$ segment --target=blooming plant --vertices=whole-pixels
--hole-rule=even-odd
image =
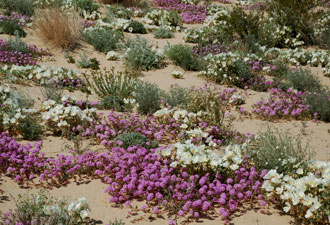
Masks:
[[[49,54],[46,49],[39,49],[34,45],[27,45],[26,51],[22,52],[18,51],[11,46],[8,41],[6,41],[2,39],[0,39],[0,63],[12,65],[12,64],[17,65],[33,65],[37,64],[38,60],[44,56],[50,55]]]
[[[296,173],[280,174],[274,169],[269,171],[264,177],[265,181],[261,187],[266,191],[268,197],[273,199],[273,201],[281,205],[284,212],[295,216],[299,221],[307,221],[316,224],[330,224],[329,213],[329,204],[330,194],[329,190],[330,186],[329,180],[330,174],[330,162],[313,160],[309,162],[308,167],[304,169],[298,164],[296,166]]]
[[[173,70],[171,74],[174,78],[178,79],[182,79],[183,77],[183,73],[180,71],[178,71],[174,70],[174,72]]]
[[[296,91],[292,89],[288,89],[285,91],[275,88],[270,91],[270,96],[268,100],[262,100],[257,102],[253,107],[253,112],[265,119],[273,118],[271,119],[280,118],[293,118],[298,119],[309,118],[309,105],[305,105],[302,97],[303,93],[300,91]]]
[[[69,137],[69,133],[76,130],[79,132],[82,128],[87,126],[93,122],[96,117],[96,108],[89,108],[82,110],[79,106],[75,106],[60,104],[56,103],[55,101],[50,99],[51,100],[44,101],[42,107],[42,119],[46,124],[49,129],[55,134],[61,134],[64,136]],[[63,99],[61,100],[65,102],[67,100]],[[62,98],[66,98],[65,96]]]
[[[154,9],[149,12],[143,17],[142,21],[146,24],[145,26],[147,30],[155,30],[159,28],[160,26],[164,27],[169,30],[174,31],[179,31],[181,30],[182,20],[181,16],[176,13],[177,12],[171,11]]]
[[[88,211],[90,210],[87,201],[85,197],[80,198],[75,201],[70,203],[65,200],[58,200],[47,196],[47,192],[43,190],[38,192],[38,195],[27,196],[23,196],[19,195],[18,200],[16,203],[16,209],[10,210],[4,214],[0,218],[5,222],[4,224],[12,225],[23,224],[32,224],[39,223],[52,225],[63,224],[82,224],[88,221]]]
[[[16,79],[32,80],[37,84],[46,85],[50,85],[59,88],[66,88],[72,90],[76,89],[87,92],[86,83],[77,70],[71,70],[61,67],[55,68],[43,66],[18,66],[14,65],[10,66],[5,65],[0,68],[0,72],[6,75]]]

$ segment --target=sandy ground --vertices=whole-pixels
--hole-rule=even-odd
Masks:
[[[108,201],[109,196],[103,192],[107,186],[97,179],[86,184],[81,184],[71,183],[67,186],[50,190],[50,194],[55,197],[62,197],[66,196],[73,200],[84,195],[90,204],[91,212],[91,217],[96,220],[95,224],[105,224],[116,218],[121,219],[128,224],[168,224],[169,216],[165,214],[158,217],[148,218],[151,214],[139,212],[135,215],[134,210],[126,207],[122,208],[115,208],[110,205]],[[314,158],[322,160],[330,160],[330,124],[320,122],[314,123],[311,121],[286,121],[282,120],[273,122],[269,121],[264,121],[253,117],[240,115],[233,123],[233,128],[243,133],[249,132],[255,134],[268,128],[277,128],[283,132],[288,130],[292,136],[298,136],[302,134],[300,138],[304,144],[308,144],[316,153]],[[174,83],[184,87],[201,87],[205,81],[202,78],[198,77],[196,72],[184,72],[184,79],[174,79],[171,75],[172,70],[178,70],[183,71],[178,67],[170,63],[162,69],[145,72],[141,78],[157,84],[161,89],[168,90]],[[293,218],[281,214],[271,206],[266,214],[259,213],[258,210],[248,209],[235,217],[230,224],[245,225],[281,225],[292,224]],[[36,188],[22,188],[7,177],[2,177],[0,181],[0,187],[4,192],[0,197],[0,211],[4,212],[11,208],[14,208],[14,202],[10,195],[17,199],[18,194],[31,193],[36,193]],[[56,67],[61,66],[66,68],[79,69],[75,64],[69,64],[65,59],[63,50],[53,48],[47,43],[43,42],[31,28],[27,30],[28,35],[24,40],[28,43],[35,44],[39,47],[48,47],[53,55],[50,59],[46,60],[41,64]],[[95,57],[100,61],[101,67],[109,69],[113,67],[118,71],[124,71],[124,64],[120,61],[106,61],[105,54],[95,51],[91,45],[83,43],[81,48],[70,54],[78,61],[80,53],[85,52],[90,57]],[[67,154],[67,145],[73,146],[73,143],[58,137],[46,136],[43,140],[43,146],[42,150],[47,156],[54,157],[58,154]],[[164,48],[168,43],[171,45],[182,43],[183,33],[176,32],[174,38],[164,40],[154,39],[152,34],[141,35],[159,48]],[[40,88],[36,86],[28,86],[10,85],[15,89],[27,92],[29,96],[35,99],[37,108],[43,98]],[[249,111],[253,103],[263,97],[267,97],[268,93],[263,93],[251,91],[247,91],[246,95],[246,104],[243,106]],[[203,218],[196,222],[192,222],[189,224],[205,224],[209,225],[218,224],[223,224],[218,216],[211,218]],[[330,87],[330,79],[323,76],[321,68],[311,68],[314,75],[318,77],[325,86]],[[74,95],[80,100],[86,99],[86,95],[80,92],[76,92],[72,93],[66,92],[66,94]],[[88,97],[89,102],[99,100],[97,95],[93,94]],[[102,146],[93,146],[92,150],[102,150]],[[8,39],[9,35],[0,35],[0,39]],[[143,202],[134,202],[133,205],[141,206]],[[84,141],[83,146],[88,147],[89,145],[88,141]],[[185,27],[195,27],[200,25],[185,25]]]

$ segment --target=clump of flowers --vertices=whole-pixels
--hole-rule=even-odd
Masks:
[[[96,108],[88,108],[83,110],[77,106],[73,106],[69,104],[57,104],[54,100],[50,100],[44,101],[42,107],[42,119],[46,124],[49,129],[55,134],[61,134],[68,137],[68,133],[76,130],[80,132],[82,128],[89,125],[93,122],[96,117]],[[65,100],[67,99],[61,99],[66,103]]]
[[[27,196],[19,196],[16,205],[16,209],[10,210],[4,214],[0,217],[5,223],[9,225],[42,223],[44,224],[55,225],[60,223],[63,224],[82,224],[88,221],[88,211],[90,210],[87,201],[85,197],[80,198],[73,202],[69,203],[65,200],[59,200],[46,196],[50,194],[43,190],[38,192],[38,195]]]
[[[202,58],[208,55],[216,55],[225,52],[229,52],[229,48],[222,44],[209,44],[207,45],[198,45],[193,47],[192,52],[195,55],[200,58]]]
[[[149,12],[144,16],[142,20],[145,24],[145,28],[148,30],[155,30],[162,26],[166,29],[173,31],[179,31],[181,30],[182,20],[181,16],[174,11],[171,11],[154,9]]]
[[[27,106],[22,105],[23,99],[23,97],[16,93],[11,91],[9,87],[0,85],[0,106],[1,104],[0,113],[0,131],[7,130],[7,132],[11,133],[12,134],[17,134],[18,132],[18,126],[20,122],[24,121],[27,115],[34,115],[38,113],[38,111],[34,109],[28,108],[27,107]]]
[[[263,183],[262,188],[267,194],[266,196],[282,206],[284,212],[294,216],[301,221],[307,221],[314,224],[330,224],[329,205],[328,203],[330,199],[330,162],[312,160],[307,164],[307,168],[303,167],[300,164],[296,165],[296,173],[282,174],[277,173],[276,169],[270,170],[264,177],[265,182]]]
[[[37,64],[38,60],[44,56],[50,55],[49,54],[46,49],[39,49],[34,45],[27,45],[24,51],[18,51],[11,46],[8,41],[6,41],[2,39],[0,39],[0,63],[12,65],[12,64],[17,65],[33,65]]]
[[[174,72],[173,70],[171,74],[174,78],[178,79],[182,79],[183,77],[183,73],[180,71],[178,71],[174,70]]]
[[[270,90],[270,95],[269,99],[265,100],[258,101],[253,107],[253,112],[265,119],[273,118],[290,118],[301,119],[309,117],[309,105],[305,105],[302,97],[304,93],[300,91],[296,91],[292,89],[287,89],[285,92],[281,89],[274,88]]]
[[[21,26],[25,26],[28,21],[30,20],[29,16],[25,15],[22,15],[18,13],[14,12],[12,13],[10,13],[12,14],[8,16],[6,15],[1,15],[0,18],[0,23],[4,21],[8,21],[16,23]]]
[[[117,52],[113,51],[109,51],[106,55],[106,59],[109,60],[115,61],[119,59],[119,54]]]
[[[12,80],[13,77],[22,79],[27,80],[31,80],[38,84],[49,85],[60,88],[77,89],[84,91],[86,91],[86,84],[84,80],[80,77],[80,73],[75,70],[71,70],[61,67],[55,68],[43,66],[18,66],[14,65],[10,66],[6,65],[0,68],[0,72],[6,75],[11,77]]]
[[[155,0],[155,5],[162,9],[169,10],[174,10],[182,12],[181,14],[183,22],[186,23],[203,23],[207,15],[207,11],[206,8],[208,8],[204,5],[198,5],[194,2],[190,1],[167,0]]]

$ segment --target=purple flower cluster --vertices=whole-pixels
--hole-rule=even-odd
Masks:
[[[72,106],[77,106],[82,110],[89,108],[96,107],[100,104],[99,103],[98,101],[94,102],[91,102],[79,100],[71,100],[71,99],[67,101],[62,101],[62,103],[65,107]]]
[[[83,28],[87,28],[95,25],[96,24],[95,21],[89,20],[83,20],[82,23]]]
[[[204,171],[197,173],[187,168],[173,168],[169,166],[173,161],[173,157],[165,158],[156,153],[156,149],[149,150],[139,146],[126,148],[115,147],[103,153],[89,151],[81,155],[74,156],[60,155],[55,158],[47,158],[40,151],[41,142],[36,144],[34,148],[29,144],[25,146],[18,143],[4,132],[0,136],[0,172],[14,177],[17,182],[29,181],[39,177],[41,184],[51,186],[64,185],[71,179],[101,179],[109,185],[105,191],[111,195],[109,201],[115,203],[124,203],[129,207],[131,199],[145,200],[148,204],[141,207],[145,210],[149,205],[157,215],[163,209],[171,209],[179,216],[189,215],[196,218],[216,208],[220,208],[219,212],[225,219],[244,202],[259,199],[261,205],[265,205],[264,196],[259,194],[262,183],[262,177],[268,172],[264,170],[260,173],[245,160],[240,168],[233,172],[225,172],[221,173]]]
[[[58,87],[71,87],[75,89],[78,89],[82,87],[86,87],[87,86],[85,82],[82,79],[78,78],[65,78],[63,79],[62,79],[54,81],[55,85],[53,86]]]
[[[7,21],[13,22],[19,24],[21,26],[25,26],[26,22],[29,21],[29,17],[25,15],[22,15],[18,13],[13,12],[10,16],[0,15],[0,22]]]
[[[246,80],[245,81],[243,77],[242,80],[243,84],[244,82],[244,89],[251,89],[257,91],[266,91],[272,88],[277,88],[280,82],[278,81],[275,82],[266,80],[265,78],[261,76],[257,76],[252,79]]]
[[[48,51],[45,49],[39,49],[34,45],[28,45],[28,53],[25,53],[13,50],[7,41],[0,39],[0,63],[5,64],[26,65],[33,65],[37,64],[37,60],[41,57],[44,56],[49,55]]]
[[[297,92],[291,89],[287,89],[287,91],[283,91],[282,89],[275,88],[270,90],[270,98],[267,100],[262,100],[257,102],[253,107],[252,111],[264,118],[268,119],[269,118],[291,118],[289,117],[296,118],[305,118],[309,116],[309,105],[303,104],[303,99],[302,97],[303,93],[299,91]]]
[[[196,5],[181,3],[177,0],[155,0],[154,3],[159,8],[167,10],[176,10],[182,12],[181,16],[184,23],[203,23],[207,16],[207,9],[206,5]]]
[[[202,45],[198,45],[194,46],[192,50],[192,54],[193,54],[199,58],[206,57],[204,56],[210,55],[208,54],[214,55],[222,53],[226,53],[230,51],[229,47],[228,47],[223,44],[209,44],[204,46]]]

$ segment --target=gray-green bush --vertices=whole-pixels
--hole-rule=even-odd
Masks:
[[[283,133],[278,130],[273,131],[268,128],[266,132],[257,134],[259,135],[249,144],[248,154],[253,161],[258,170],[267,169],[265,170],[277,169],[278,174],[287,174],[296,170],[295,165],[299,164],[303,167],[307,161],[312,158],[313,154],[308,145],[303,146],[300,137],[293,138],[289,133],[289,130]]]
[[[173,38],[174,36],[173,32],[169,30],[164,28],[165,27],[161,27],[155,31],[154,30],[154,34],[153,32],[155,38],[160,39],[166,39]]]
[[[124,62],[127,68],[131,70],[132,71],[147,71],[153,69],[160,68],[164,66],[164,56],[158,52],[152,49],[152,45],[148,43],[149,42],[145,39],[139,36],[138,36],[134,39],[128,39],[123,47],[127,49],[124,55]]]
[[[166,104],[172,107],[175,107],[180,106],[184,107],[189,104],[189,103],[191,99],[191,97],[190,92],[192,91],[187,88],[184,88],[180,86],[174,85],[176,86],[172,86],[171,88],[165,95]]]
[[[155,112],[160,109],[161,102],[161,98],[163,94],[162,92],[156,84],[154,84],[147,82],[139,82],[134,92],[134,97],[139,105],[137,110],[141,113],[146,114],[151,114]]]
[[[166,52],[166,53],[168,57],[175,65],[179,66],[185,70],[194,71],[198,71],[202,69],[202,64],[200,60],[198,60],[198,58],[192,54],[192,47],[187,45],[179,44],[177,45],[171,46]]]
[[[136,132],[131,132],[133,133],[127,133],[119,134],[115,139],[115,141],[119,141],[123,142],[121,146],[127,149],[128,147],[135,146],[139,145],[139,146],[147,148],[147,149],[152,148],[156,148],[158,147],[158,143],[156,141],[152,141],[150,140],[145,136],[140,133]]]
[[[102,28],[97,28],[89,30],[88,30],[83,33],[83,37],[85,41],[94,46],[94,48],[98,51],[106,53],[109,51],[116,49],[117,47],[118,42],[123,38],[123,34],[121,32],[113,30]]]

